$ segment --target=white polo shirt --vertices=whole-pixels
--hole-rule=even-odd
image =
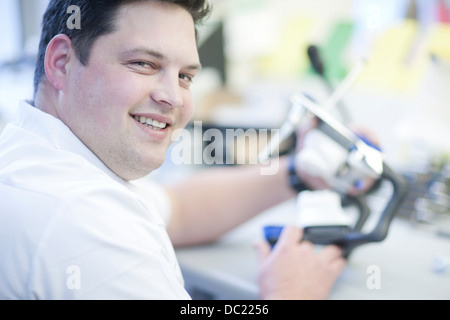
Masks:
[[[18,122],[7,125],[0,137],[0,299],[190,299],[184,288],[181,272],[171,243],[165,228],[170,212],[169,200],[162,188],[146,180],[131,182],[124,181],[113,173],[59,120],[25,103],[20,106]]]

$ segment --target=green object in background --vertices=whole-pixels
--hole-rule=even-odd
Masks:
[[[259,10],[263,9],[268,6],[268,0],[232,0],[230,3],[229,9],[229,13],[232,14],[243,14],[252,13],[258,10]]]
[[[325,68],[324,75],[328,81],[333,82],[333,80],[340,80],[346,77],[349,67],[346,62],[345,55],[346,52],[353,34],[354,27],[353,23],[347,22],[339,22],[333,29],[330,37],[327,43],[323,47],[319,48]]]

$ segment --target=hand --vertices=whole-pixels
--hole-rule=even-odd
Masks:
[[[272,252],[267,242],[259,243],[257,246],[260,264],[260,270],[258,278],[258,282],[260,289],[260,295],[262,299],[271,300],[298,300],[302,299],[313,300],[322,300],[327,298],[333,285],[345,266],[345,260],[342,256],[341,250],[336,246],[328,246],[318,253],[315,252],[314,247],[310,242],[299,242],[304,232],[297,227],[289,226],[284,229]]]
[[[337,168],[334,163],[330,163],[332,156],[322,162],[319,161],[320,165],[316,168],[313,164],[313,170],[304,167],[300,164],[296,162],[296,170],[299,177],[311,190],[324,190],[336,187],[333,183],[331,178]],[[316,117],[297,130],[297,143],[296,152],[299,153],[306,147],[310,153],[313,152],[316,156],[323,157],[325,160],[328,151],[327,147],[328,139],[317,136],[313,141],[309,140],[305,146],[305,139],[309,132],[317,127],[318,121]],[[370,176],[361,177],[361,182],[358,187],[349,185],[346,190],[340,190],[352,196],[356,196],[365,193],[372,188],[377,179]],[[376,134],[366,127],[351,126],[350,129],[351,130],[375,146],[379,146],[380,142]],[[329,166],[323,167],[326,162]],[[333,154],[333,148],[329,151]],[[345,159],[339,158],[341,162]]]
[[[376,133],[366,127],[360,126],[353,126],[349,126],[351,130],[368,141],[374,146],[380,147],[381,143]],[[358,188],[354,187],[348,190],[348,194],[352,196],[357,196],[365,193],[371,189],[374,185],[376,183],[377,179],[367,176],[362,182],[362,187]]]
[[[326,190],[331,188],[326,180],[320,177],[312,175],[298,167],[297,166],[296,170],[299,177],[311,190]],[[317,127],[318,123],[318,119],[314,117],[310,119],[310,121],[303,123],[303,125],[298,128],[297,133],[297,138],[296,153],[301,152],[304,147],[304,142],[305,138],[309,132]]]

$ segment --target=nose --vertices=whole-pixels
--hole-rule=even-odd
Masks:
[[[158,82],[151,92],[151,98],[155,101],[162,105],[168,106],[174,108],[182,107],[183,102],[179,80],[178,75],[171,75],[167,74],[161,76],[158,80]]]

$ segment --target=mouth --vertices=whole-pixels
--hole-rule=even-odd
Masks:
[[[165,122],[161,122],[156,120],[149,117],[135,115],[131,115],[131,117],[135,119],[136,121],[149,128],[156,131],[160,131],[164,130],[171,125]]]

